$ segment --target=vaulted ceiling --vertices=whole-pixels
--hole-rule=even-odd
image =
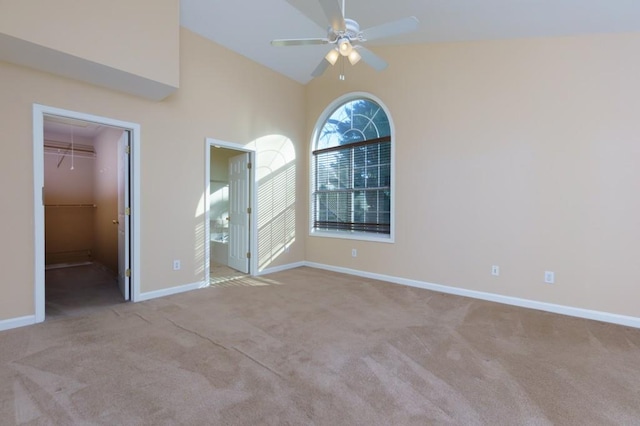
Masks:
[[[419,30],[414,33],[374,42],[366,45],[444,42],[577,35],[600,33],[640,32],[640,0],[385,0],[346,0],[345,16],[357,20],[362,29],[409,16],[416,16],[420,22]],[[326,37],[328,22],[317,0],[181,0],[181,25],[213,41],[304,84],[311,80],[311,74],[329,48],[323,45],[286,47],[271,47],[270,40],[278,38]]]

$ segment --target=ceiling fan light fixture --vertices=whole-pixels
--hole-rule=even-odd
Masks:
[[[352,52],[353,48],[348,38],[342,37],[338,42],[338,49],[341,55],[344,56],[348,56]]]
[[[337,65],[340,61],[340,77],[344,80],[344,69],[347,58],[351,65],[355,65],[361,61],[378,71],[382,71],[388,66],[387,62],[365,47],[364,42],[402,34],[414,31],[418,28],[419,22],[417,18],[412,16],[402,19],[381,24],[361,31],[357,21],[345,17],[345,0],[341,0],[342,8],[340,8],[340,0],[305,0],[318,2],[329,22],[326,37],[318,38],[276,39],[270,42],[274,46],[329,45],[330,49],[311,73],[312,78],[321,76],[330,65]]]
[[[352,49],[348,56],[349,62],[352,64],[350,65],[355,65],[360,61],[361,57],[361,56],[357,51],[356,49]]]
[[[325,58],[332,66],[335,65],[335,64],[338,59],[340,55],[339,51],[337,49],[333,49],[329,51],[325,57]]]

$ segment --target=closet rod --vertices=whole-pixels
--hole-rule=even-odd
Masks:
[[[45,149],[52,150],[56,151],[56,153],[63,153],[59,151],[65,151],[68,153],[73,151],[74,152],[81,152],[96,155],[95,150],[90,147],[84,147],[81,145],[77,147],[72,148],[70,145],[65,147],[45,144],[44,147]]]
[[[46,204],[43,206],[48,207],[75,207],[79,208],[90,207],[95,208],[98,206],[94,204]]]

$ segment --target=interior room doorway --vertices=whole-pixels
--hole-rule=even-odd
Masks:
[[[207,236],[205,260],[205,268],[212,284],[225,281],[247,274],[253,273],[255,237],[255,189],[252,164],[255,163],[255,152],[234,144],[208,139],[206,145],[205,235]]]
[[[139,252],[138,244],[139,220],[136,208],[139,204],[139,182],[136,171],[139,160],[137,153],[139,128],[136,124],[38,105],[34,105],[34,196],[35,218],[35,299],[36,323],[48,317],[81,313],[97,307],[137,299],[139,295],[139,273],[134,266],[138,264]]]

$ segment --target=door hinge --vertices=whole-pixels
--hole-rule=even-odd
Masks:
[[[126,269],[125,274],[126,277],[131,277],[131,269]]]
[[[128,208],[125,208],[125,215],[129,216],[131,215],[131,211],[130,207],[126,207]]]
[[[252,213],[250,212],[252,212],[250,207],[248,208],[247,209],[247,213],[250,214]]]
[[[247,169],[251,169],[252,167],[252,163],[250,162],[248,163],[247,164]]]
[[[126,145],[125,148],[125,152],[126,154],[130,154],[131,153],[131,149],[130,145]]]
[[[247,252],[247,259],[250,259],[251,257],[251,253],[249,252]]]

